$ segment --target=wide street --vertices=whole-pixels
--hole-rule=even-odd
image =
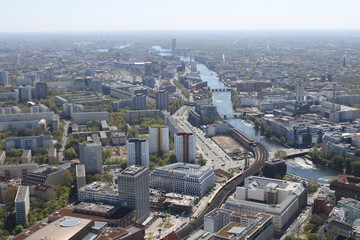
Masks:
[[[207,164],[213,165],[214,169],[221,168],[227,170],[231,168],[235,168],[244,169],[244,161],[236,161],[232,160],[230,156],[219,147],[212,139],[205,137],[205,133],[200,129],[193,126],[187,121],[188,117],[188,112],[193,107],[189,106],[183,106],[176,112],[172,116],[177,122],[182,129],[186,132],[193,132],[197,137],[197,152],[199,157],[200,153],[207,161]],[[250,159],[250,164],[252,163],[253,159]]]

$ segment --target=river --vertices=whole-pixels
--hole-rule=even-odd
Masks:
[[[293,159],[288,159],[286,165],[287,163],[287,173],[310,179],[312,179],[321,183],[327,183],[327,180],[331,179],[338,175],[339,173],[331,169],[313,164],[311,161],[306,161],[302,158],[297,158]],[[285,148],[277,142],[267,138],[263,136],[261,136],[260,132],[255,129],[253,125],[241,119],[228,119],[228,121],[231,125],[256,139],[259,143],[263,144],[268,151],[274,151],[279,150]],[[219,113],[220,114],[232,113],[233,111],[230,92],[213,92],[212,103],[216,106]],[[220,81],[219,77],[217,76],[216,72],[210,70],[203,64],[197,64],[197,70],[200,72],[200,76],[203,81],[207,81],[210,88],[221,88],[226,87],[224,83]]]
[[[338,175],[338,172],[326,167],[315,165],[310,161],[306,161],[302,158],[296,158],[294,159],[288,159],[286,163],[287,165],[287,173],[296,175],[305,178],[314,180],[320,183],[328,183],[327,180],[331,179]],[[236,128],[252,137],[265,146],[268,151],[276,151],[284,148],[281,144],[265,137],[261,136],[260,132],[255,129],[253,125],[241,119],[228,119],[229,123]],[[233,113],[233,111],[230,92],[213,92],[212,103],[216,106],[219,114]],[[221,88],[226,87],[225,85],[219,78],[215,72],[209,69],[203,64],[197,64],[197,69],[200,73],[200,76],[203,81],[207,81],[210,88]],[[161,55],[168,55],[169,51],[157,46],[155,49],[161,52]],[[189,57],[179,57],[183,60],[189,62]]]

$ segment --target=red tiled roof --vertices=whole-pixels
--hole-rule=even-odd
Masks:
[[[175,232],[174,231],[168,234],[168,235],[161,239],[164,240],[181,240]]]

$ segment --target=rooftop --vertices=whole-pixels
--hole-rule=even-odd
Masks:
[[[141,172],[145,170],[147,168],[139,166],[138,166],[132,165],[134,166],[131,166],[127,168],[119,174],[122,175],[136,175]]]
[[[81,218],[74,218],[67,216],[65,216],[49,224],[44,226],[33,233],[26,238],[26,239],[31,240],[48,239],[55,240],[70,239],[74,236],[80,231],[84,229],[85,227],[93,222],[92,220]]]
[[[82,202],[75,206],[74,205],[74,209],[83,210],[90,210],[90,211],[106,213],[111,211],[115,209],[116,207],[112,205],[99,204],[84,202]]]
[[[201,175],[208,171],[212,170],[211,167],[207,166],[200,166],[196,164],[180,163],[176,163],[172,164],[157,168],[160,170],[171,171],[175,173],[181,174],[192,175]]]
[[[27,186],[19,186],[18,190],[16,195],[15,202],[21,202],[25,201],[26,194],[29,190],[29,187]]]
[[[85,177],[85,175],[86,177],[85,168],[83,164],[79,164],[77,165],[76,166],[76,176],[79,177]]]
[[[360,201],[354,199],[348,198],[343,198],[337,202],[348,206],[354,208],[360,209]]]

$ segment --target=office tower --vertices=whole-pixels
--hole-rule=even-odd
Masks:
[[[45,82],[36,82],[35,85],[35,96],[37,99],[46,98],[48,94],[48,90],[47,85]]]
[[[149,152],[152,153],[158,153],[160,154],[165,152],[169,152],[169,129],[167,126],[163,125],[153,125],[149,127]]]
[[[304,100],[304,83],[300,82],[296,82],[296,102],[298,105],[302,105]]]
[[[136,211],[137,217],[137,221],[141,223],[149,217],[150,213],[149,188],[149,180],[150,182],[149,173],[149,169],[145,167],[135,166],[130,166],[118,175],[118,188],[119,200],[122,206],[137,210]]]
[[[15,199],[16,222],[17,225],[23,225],[25,224],[27,220],[27,216],[29,212],[30,206],[30,191],[28,186],[19,186]]]
[[[347,67],[346,66],[346,59],[344,55],[343,60],[343,68]]]
[[[84,186],[86,185],[86,179],[85,166],[83,164],[79,164],[77,165],[76,166],[76,173],[77,185],[77,189],[79,189]]]
[[[55,73],[54,69],[50,68],[47,68],[45,72],[45,80],[49,80],[54,81],[55,79]]]
[[[133,97],[133,108],[137,110],[146,110],[146,95],[139,93],[134,96]]]
[[[127,142],[128,159],[128,163],[129,165],[133,165],[149,167],[149,141],[145,139],[129,139]]]
[[[101,141],[96,141],[92,143],[79,143],[80,162],[85,165],[85,172],[88,173],[97,173],[102,172],[102,166],[103,162],[102,155],[102,146],[100,142]]]
[[[156,93],[156,109],[169,111],[169,99],[168,92],[164,90],[163,90]]]
[[[0,81],[1,85],[5,85],[4,86],[8,84],[8,72],[4,71],[0,71]]]
[[[25,101],[32,100],[32,90],[33,88],[29,86],[25,87],[19,87],[18,90],[18,96],[19,102],[23,102]]]
[[[176,158],[178,162],[189,163],[196,163],[196,136],[192,133],[188,133],[182,132],[180,133],[176,133],[174,136],[174,147]]]
[[[176,48],[176,39],[174,39],[176,38],[172,39],[172,50],[173,52]]]

